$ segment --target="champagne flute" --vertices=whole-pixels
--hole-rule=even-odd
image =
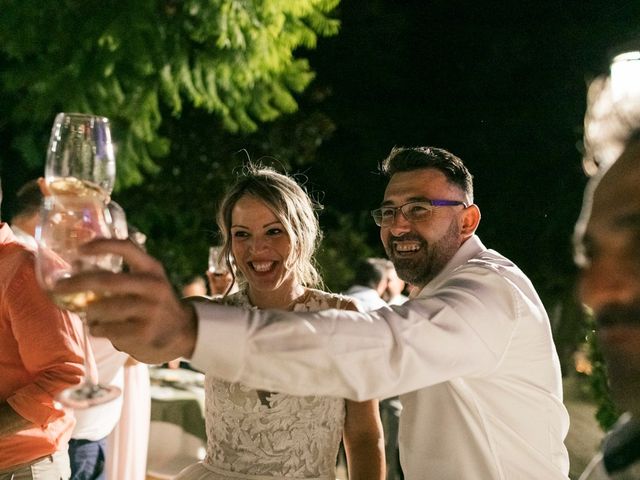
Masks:
[[[221,255],[222,247],[218,246],[213,246],[209,248],[208,271],[212,274],[225,275],[229,270],[224,258]]]
[[[109,118],[90,114],[74,113],[59,113],[56,117],[52,128],[47,153],[45,171],[45,179],[52,195],[67,194],[95,196],[101,198],[107,203],[115,182],[115,157],[111,136]]]
[[[233,287],[234,279],[226,260],[222,255],[222,247],[218,246],[211,246],[209,252],[207,275],[209,282],[209,286],[212,298],[228,294]],[[231,258],[230,262],[234,262]]]
[[[61,195],[46,197],[43,202],[40,222],[36,229],[36,239],[38,243],[38,253],[36,263],[36,270],[39,282],[45,291],[51,292],[57,281],[87,271],[103,270],[117,272],[122,269],[122,257],[113,254],[95,255],[84,255],[79,252],[80,245],[97,238],[126,238],[126,221],[123,210],[118,206],[105,206],[101,198],[90,196]],[[84,381],[79,385],[63,391],[58,400],[65,405],[74,408],[84,408],[114,400],[120,393],[120,388],[95,383],[89,374],[88,364],[89,346],[87,330],[84,324],[87,306],[98,298],[98,292],[84,291],[61,295],[51,295],[54,302],[61,307],[74,312],[83,320],[85,371]]]

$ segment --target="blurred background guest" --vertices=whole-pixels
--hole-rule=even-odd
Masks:
[[[119,421],[122,407],[122,397],[120,396],[113,401],[74,411],[76,422],[69,441],[69,454],[71,473],[71,480],[81,480],[88,479],[101,480],[105,478],[106,439]],[[15,237],[22,243],[31,248],[37,249],[37,244],[34,237],[43,197],[38,179],[33,179],[24,184],[17,193],[17,207],[12,218],[12,230],[16,230],[20,233]],[[99,381],[123,389],[123,366],[129,356],[116,350],[108,340],[89,336],[89,341],[95,362]]]
[[[374,257],[363,259],[356,264],[354,283],[344,294],[355,299],[361,310],[366,311],[372,311],[390,304],[384,298],[393,298],[395,302],[402,302],[401,292],[405,284],[397,275],[393,263],[387,259]],[[386,476],[387,480],[398,480],[403,478],[399,456],[398,432],[400,415],[402,411],[402,406],[397,396],[379,400],[379,408],[385,440]]]
[[[68,479],[70,475],[68,443],[75,421],[71,412],[63,409],[55,400],[57,394],[81,381],[83,374],[82,333],[80,320],[76,316],[57,308],[46,295],[36,280],[34,253],[19,243],[6,223],[0,223],[0,329],[0,368],[2,375],[0,386],[0,479],[5,480],[21,478],[30,479],[36,474],[40,478]],[[0,190],[0,204],[3,197]]]
[[[391,260],[387,260],[385,264],[386,270],[386,277],[387,283],[385,292],[383,297],[389,305],[400,305],[407,301],[408,297],[403,293],[405,290],[406,284],[404,280],[400,279]]]
[[[190,279],[187,283],[182,286],[181,292],[183,297],[198,296],[207,296],[207,288],[206,284],[204,280],[201,276],[195,276]]]
[[[120,388],[124,393],[112,401],[87,408],[74,410],[76,424],[72,432],[68,449],[71,472],[71,480],[82,480],[86,479],[101,480],[105,478],[107,464],[114,466],[119,463],[132,464],[134,471],[141,462],[130,449],[132,444],[130,439],[123,443],[113,443],[107,453],[107,436],[112,433],[122,419],[123,424],[131,421],[130,415],[121,416],[124,397],[128,399],[132,392],[125,392],[125,364],[130,358],[127,354],[120,352],[106,339],[89,336],[89,342],[96,366],[99,381]],[[18,240],[27,246],[37,248],[37,244],[34,237],[43,198],[41,180],[33,179],[21,187],[17,194],[17,208],[12,218],[12,229],[17,228],[20,233]],[[135,480],[144,479],[144,474],[125,476],[130,467],[117,466],[118,476],[112,478]],[[133,378],[132,370],[128,370],[127,388],[132,389],[135,382],[144,384],[146,380]],[[135,227],[129,226],[133,241],[139,244],[141,239],[147,240]],[[132,408],[139,414],[145,415],[144,404],[144,397],[140,397]],[[139,439],[136,446],[138,450],[142,450],[146,440]],[[118,431],[128,431],[129,427],[120,427]],[[137,420],[140,426],[144,430],[141,420]],[[140,371],[146,370],[145,366],[139,367]],[[146,464],[142,461],[143,469]]]
[[[366,258],[358,261],[355,267],[355,273],[353,285],[346,290],[344,294],[354,299],[362,311],[371,311],[388,305],[382,298],[386,291],[387,287],[387,269],[385,259],[377,258]]]

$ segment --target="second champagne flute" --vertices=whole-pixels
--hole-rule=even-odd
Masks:
[[[222,247],[218,246],[213,246],[209,248],[208,271],[212,274],[220,274],[225,275],[228,271],[228,267],[225,260],[222,256]]]

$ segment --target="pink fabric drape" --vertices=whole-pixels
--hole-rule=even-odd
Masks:
[[[120,420],[107,440],[107,480],[145,480],[150,419],[150,387],[148,367],[146,364],[138,363],[124,368],[124,379],[123,406]]]

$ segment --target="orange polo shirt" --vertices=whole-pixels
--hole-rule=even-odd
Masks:
[[[64,389],[80,382],[84,370],[83,363],[81,322],[77,317],[57,308],[38,285],[34,270],[35,254],[18,243],[8,225],[0,222],[0,402],[7,402],[14,411],[34,425],[26,429],[10,435],[0,436],[0,471],[29,462],[60,450],[65,450],[75,421],[71,413],[62,409],[54,401],[55,396]]]

